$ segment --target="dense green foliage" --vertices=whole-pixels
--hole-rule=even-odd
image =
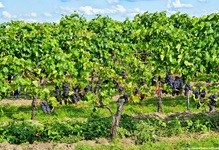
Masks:
[[[69,120],[64,122],[59,120],[45,121],[40,124],[34,124],[30,122],[26,121],[15,121],[10,122],[6,125],[0,127],[0,142],[7,141],[11,143],[19,144],[28,142],[29,143],[33,143],[34,141],[43,142],[60,142],[71,143],[79,141],[84,139],[88,140],[92,140],[98,138],[105,137],[109,137],[109,130],[110,126],[111,118],[100,118],[97,116],[92,116],[85,121]],[[130,138],[135,139],[136,144],[141,144],[149,142],[154,142],[158,141],[162,137],[169,137],[182,135],[184,133],[204,133],[209,131],[218,129],[219,125],[219,116],[210,116],[204,113],[198,113],[191,116],[185,119],[180,118],[175,115],[173,116],[169,116],[169,119],[163,120],[157,117],[152,116],[147,118],[139,117],[134,117],[127,115],[123,115],[121,119],[121,125],[118,131],[118,137],[123,138]]]
[[[218,81],[218,69],[219,63],[217,46],[218,48],[218,14],[212,14],[198,18],[196,17],[190,17],[186,14],[177,13],[168,17],[165,12],[150,13],[146,12],[141,15],[136,15],[133,21],[127,19],[123,22],[116,21],[108,17],[98,16],[89,21],[77,14],[73,14],[62,18],[59,23],[26,23],[22,21],[11,21],[0,25],[0,51],[0,59],[1,63],[0,72],[0,79],[6,79],[11,74],[17,74],[13,83],[9,83],[4,80],[0,83],[1,98],[7,98],[11,90],[23,85],[25,90],[29,92],[40,93],[37,89],[33,89],[40,77],[47,77],[50,81],[60,85],[65,81],[65,78],[71,78],[71,84],[80,83],[83,87],[89,82],[89,78],[94,71],[95,73],[104,80],[115,79],[129,91],[134,87],[140,86],[138,82],[142,78],[146,81],[149,88],[152,76],[158,74],[164,77],[166,69],[170,69],[173,74],[183,74],[190,80],[196,72],[211,74],[214,77],[210,80]],[[112,87],[108,83],[107,90],[103,92],[107,98],[114,94],[112,90],[108,89]],[[124,81],[119,74],[124,71],[129,77]],[[44,73],[40,73],[42,69],[46,69]]]

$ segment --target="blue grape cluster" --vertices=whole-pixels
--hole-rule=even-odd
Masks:
[[[201,105],[203,105],[205,101],[204,98],[205,100],[206,95],[206,91],[204,89],[200,91],[201,90],[196,89],[194,91],[193,89],[193,94],[196,99],[200,98],[199,99],[199,103],[197,105],[197,109],[199,109]],[[217,94],[213,94],[208,97],[210,99],[209,106],[209,111],[211,112],[213,109],[215,107],[218,96]]]
[[[196,100],[199,96],[199,91],[200,90],[196,89],[192,91],[194,92],[192,94],[195,96]]]
[[[125,103],[127,103],[130,96],[126,91],[124,94],[125,95],[120,96],[117,102],[118,103],[122,103],[122,105]]]
[[[76,103],[80,101],[82,99],[83,99],[86,94],[90,91],[91,91],[91,85],[89,85],[85,86],[83,90],[81,92],[81,88],[79,84],[72,87],[72,91],[74,92],[73,94],[69,95],[70,89],[70,84],[66,83],[63,83],[62,88],[62,92],[59,87],[60,86],[56,86],[54,92],[56,99],[59,103],[60,104],[62,104],[62,100],[64,100],[64,103],[67,104],[67,99],[70,98],[72,102],[72,103]]]
[[[81,100],[81,97],[79,93],[75,93],[70,96],[70,97],[72,101],[72,103],[76,103],[75,104]]]
[[[187,96],[188,96],[190,90],[192,90],[192,88],[190,82],[187,82],[187,83],[184,88],[184,95]]]
[[[15,90],[13,94],[14,98],[20,98],[21,94],[23,90],[23,86],[20,86],[20,88]]]
[[[209,108],[210,113],[211,112],[216,104],[216,100],[218,96],[217,94],[212,94],[214,95],[210,95],[208,98],[210,99]]]
[[[159,79],[155,76],[154,76],[151,81],[151,85],[153,86],[156,86],[156,84],[158,80]]]
[[[122,77],[122,79],[126,79],[127,77],[126,72],[124,70],[121,75]]]
[[[86,94],[90,91],[91,91],[91,85],[86,85],[83,90],[83,91],[80,92],[80,87],[81,86],[77,85],[73,87],[73,90],[75,93],[71,95],[71,99],[73,103],[77,103],[78,102],[82,99],[83,99]]]
[[[52,106],[45,101],[41,102],[40,103],[41,107],[44,113],[46,113],[50,114],[52,109]]]
[[[70,100],[71,98],[72,103],[76,103],[80,101],[81,99],[81,97],[79,93],[81,88],[80,87],[79,83],[78,85],[73,86],[72,89],[74,92],[75,93],[70,95]]]
[[[88,85],[84,88],[84,92],[87,93],[90,91],[91,91],[91,85]]]
[[[59,86],[56,86],[55,89],[54,93],[57,101],[59,102],[60,105],[61,103],[61,99],[60,95],[61,95]]]
[[[63,90],[63,99],[65,104],[67,104],[67,100],[69,96],[70,85],[68,83],[64,83],[62,86]]]
[[[79,84],[72,87],[72,88],[75,93],[79,93],[80,91],[80,85]]]
[[[203,105],[204,103],[204,99],[206,95],[206,91],[204,89],[200,91],[196,89],[193,91],[193,95],[194,94],[196,99],[199,98],[199,103],[197,105],[197,109],[199,109],[202,103]]]
[[[180,77],[176,76],[174,81],[173,81],[171,86],[172,90],[172,94],[173,96],[178,95],[179,95],[180,92],[183,88],[184,82]]]
[[[166,75],[165,79],[165,83],[166,83],[171,87],[172,91],[172,96],[179,95],[180,91],[184,90],[183,89],[184,83],[183,79],[178,76],[174,77],[176,78],[174,79],[169,72],[167,72]]]
[[[71,101],[74,103],[76,103],[80,101],[81,99],[80,93],[79,93],[81,88],[80,87],[79,83],[78,85],[73,86],[72,88],[74,92],[74,94],[70,95]]]

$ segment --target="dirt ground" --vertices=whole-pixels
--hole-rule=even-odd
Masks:
[[[82,141],[75,143],[68,144],[64,143],[40,143],[36,142],[32,144],[24,145],[19,145],[11,144],[6,142],[0,143],[0,150],[73,150],[79,145],[85,145],[93,147],[95,147],[99,145],[105,146],[110,145],[110,141],[104,138],[100,138],[102,139],[99,139],[91,141]],[[204,138],[213,137],[211,136],[217,137],[219,134],[218,132],[210,133],[195,133],[187,135],[187,134],[179,136],[168,137],[164,137],[160,139],[161,140],[153,144],[159,144],[159,142],[165,142],[172,143],[182,140],[188,141],[194,139],[200,140]],[[119,141],[120,144],[118,145],[122,145],[125,147],[135,146],[136,149],[137,147],[133,139],[128,138],[124,138]]]
[[[82,141],[75,143],[70,144],[62,143],[40,143],[36,142],[32,144],[24,145],[19,145],[11,144],[7,142],[0,143],[0,150],[73,150],[75,149],[77,145],[81,145],[82,144],[92,146],[92,147],[100,145],[105,146],[109,145],[110,143],[107,139],[103,138],[102,138],[95,140],[91,141],[91,140],[86,141]],[[133,140],[129,138],[125,138],[121,140],[121,143],[126,146],[133,146],[135,145],[134,140]]]
[[[20,145],[10,144],[6,142],[2,142],[4,143],[0,143],[0,149],[3,150],[74,150],[78,143],[67,144],[63,143],[37,143],[26,145]],[[88,145],[92,145],[91,146],[95,144],[95,141],[86,141],[86,144],[84,141],[84,144]]]
[[[40,143],[36,142],[32,144],[20,145],[11,144],[7,142],[0,143],[0,150],[73,150],[75,149],[77,145],[83,144],[91,146],[104,145],[108,145],[111,143],[107,139],[103,138],[91,141],[82,141],[75,143],[68,144],[64,143]],[[192,112],[188,112],[184,111],[186,112],[170,113],[166,114],[156,113],[158,112],[152,113],[142,114],[141,118],[142,117],[157,117],[163,120],[169,120],[171,115],[176,116],[177,116],[182,119],[184,118],[184,119],[196,113],[200,113],[201,112],[190,113]],[[0,105],[3,106],[18,106],[31,105],[32,101],[33,100],[21,99],[6,99],[8,100],[4,100],[0,101]],[[129,138],[123,138],[125,139],[121,139],[121,141],[122,145],[127,146],[134,146],[135,144],[134,140]],[[173,137],[169,138],[160,139],[163,141],[163,140],[172,141],[178,140],[183,137]],[[196,137],[203,138],[209,135],[204,134],[202,135],[193,135],[195,136],[193,137],[184,137],[184,138],[188,140],[187,138],[198,138]],[[207,114],[210,116],[217,116],[219,112],[219,111],[214,111],[212,112]],[[214,133],[219,135],[219,132]],[[114,98],[117,99],[117,98],[118,97]],[[37,101],[40,102],[40,100]]]
[[[0,103],[1,106],[20,106],[31,105],[32,101],[33,100],[23,99],[3,99],[5,100],[1,100]],[[38,104],[40,101],[41,100],[37,100]]]

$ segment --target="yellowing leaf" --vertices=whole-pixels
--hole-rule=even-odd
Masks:
[[[165,56],[164,55],[160,55],[161,60],[163,61]]]
[[[184,64],[187,66],[191,66],[193,64],[187,61],[184,61]]]
[[[32,84],[36,87],[38,87],[38,81],[32,81]]]
[[[177,44],[176,48],[179,53],[180,47],[181,49],[181,44]]]

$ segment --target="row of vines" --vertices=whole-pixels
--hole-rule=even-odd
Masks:
[[[176,74],[184,77],[186,83],[192,80],[197,72],[211,75],[211,79],[214,83],[218,81],[219,61],[218,55],[219,27],[219,14],[212,14],[200,17],[200,18],[188,16],[190,15],[177,13],[167,17],[166,12],[160,12],[150,13],[146,12],[135,16],[133,20],[126,19],[122,22],[114,20],[109,17],[98,15],[89,21],[78,14],[74,14],[61,18],[60,23],[26,23],[22,21],[13,21],[0,24],[0,80],[0,99],[9,98],[11,91],[22,87],[25,92],[36,98],[35,96],[45,100],[48,91],[46,86],[42,86],[39,81],[46,78],[48,82],[44,85],[50,84],[60,86],[64,83],[68,83],[72,86],[79,84],[83,89],[86,85],[101,82],[101,88],[98,89],[98,98],[90,97],[98,107],[106,107],[112,115],[111,109],[107,107],[109,101],[117,92],[114,87],[116,82],[127,93],[132,94],[135,88],[139,88],[146,96],[150,96],[154,94],[155,89],[159,95],[161,85],[157,85],[156,89],[151,84],[151,80],[154,76],[165,77],[167,70],[170,70],[171,74]],[[122,111],[123,101],[118,102],[118,110]],[[119,119],[113,122],[118,125]],[[13,76],[13,80],[9,79],[9,76]],[[120,117],[117,112],[117,117]]]

